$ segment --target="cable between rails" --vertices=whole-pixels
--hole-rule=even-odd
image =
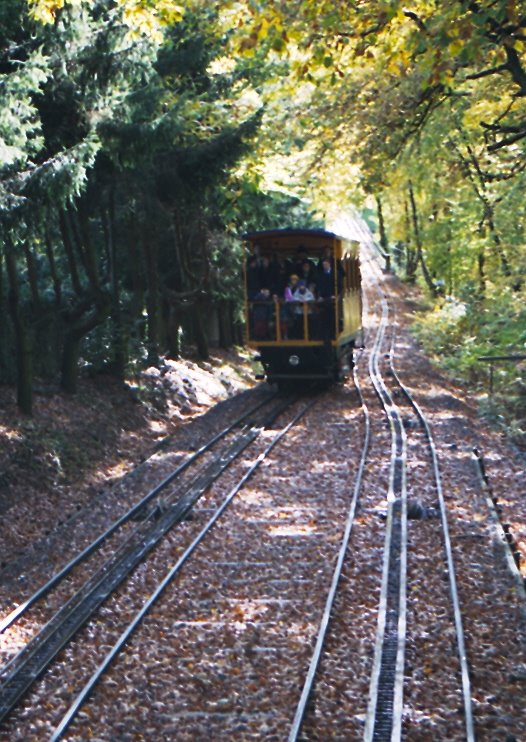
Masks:
[[[455,570],[447,517],[447,510],[443,492],[437,451],[428,421],[420,407],[407,388],[400,379],[394,367],[393,357],[394,353],[394,342],[390,354],[390,368],[397,383],[415,411],[424,430],[430,450],[439,506],[447,565],[450,591],[454,614],[454,620],[457,639],[457,646],[461,672],[461,680],[467,742],[475,742],[475,736],[471,696],[471,687],[460,604],[458,594]]]
[[[375,739],[378,720],[378,706],[381,675],[384,664],[384,647],[386,639],[387,617],[391,571],[392,550],[398,548],[393,543],[395,520],[395,503],[400,502],[400,528],[399,559],[396,576],[398,580],[396,611],[396,645],[395,664],[393,676],[392,707],[389,739],[399,740],[401,736],[403,705],[403,680],[405,652],[407,588],[406,584],[407,548],[406,448],[406,437],[399,411],[385,385],[379,368],[378,359],[389,317],[389,308],[385,296],[377,283],[381,297],[382,314],[380,328],[374,350],[369,359],[369,373],[378,396],[387,416],[391,431],[391,461],[387,499],[388,503],[382,579],[373,667],[370,684],[369,699],[364,735],[365,742],[370,742]],[[397,482],[398,471],[400,475]]]

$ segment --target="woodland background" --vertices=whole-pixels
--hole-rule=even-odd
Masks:
[[[422,288],[426,312],[418,319],[417,332],[428,349],[458,377],[484,386],[487,368],[477,360],[480,355],[526,353],[525,171],[526,167],[526,2],[497,1],[411,2],[368,0],[346,3],[323,0],[213,2],[158,0],[2,0],[0,7],[0,384],[16,385],[19,409],[31,414],[35,379],[59,379],[63,390],[74,393],[80,373],[110,373],[122,381],[137,369],[192,351],[205,360],[211,340],[226,348],[242,342],[239,235],[248,230],[277,226],[322,226],[342,212],[358,208],[376,231],[377,239],[398,275]],[[524,427],[525,384],[522,364],[499,364],[497,390],[518,431]]]

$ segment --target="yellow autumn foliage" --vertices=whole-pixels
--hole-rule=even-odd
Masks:
[[[184,15],[184,7],[173,0],[125,0],[118,0],[118,4],[122,7],[124,21],[134,35],[145,35],[160,40],[162,28],[180,22]],[[54,22],[58,12],[66,6],[89,5],[94,0],[27,0],[30,16],[42,24],[50,24]]]

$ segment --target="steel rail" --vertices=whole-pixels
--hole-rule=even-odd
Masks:
[[[36,679],[107,598],[158,543],[171,528],[184,517],[206,490],[259,435],[264,427],[272,424],[279,415],[294,402],[289,398],[269,413],[260,427],[249,429],[234,442],[227,451],[195,478],[185,494],[169,506],[159,519],[134,543],[126,544],[87,581],[28,643],[0,671],[0,722],[8,715]]]
[[[428,422],[422,410],[407,388],[400,379],[395,369],[392,368],[393,374],[402,391],[415,411],[424,430],[428,443],[431,456],[444,540],[444,545],[448,570],[449,586],[453,606],[455,627],[457,639],[457,647],[461,670],[461,675],[463,702],[467,742],[475,742],[475,735],[471,695],[471,686],[462,619],[462,614],[458,595],[457,582],[447,516],[447,508],[443,492],[438,456],[432,433]]]
[[[360,492],[370,444],[370,419],[369,412],[362,393],[355,367],[353,371],[353,379],[361,403],[365,426],[361,457],[355,481],[353,493],[342,539],[323,613],[320,623],[315,646],[308,670],[300,699],[298,703],[287,742],[296,742],[300,733],[311,695],[322,654],[336,595],[338,588],[350,539]]]
[[[444,497],[437,451],[429,424],[422,410],[408,389],[401,380],[394,366],[394,335],[390,353],[390,369],[402,392],[414,410],[425,433],[431,457],[441,521],[448,572],[449,585],[454,615],[454,620],[457,639],[457,647],[461,671],[461,679],[465,722],[466,742],[475,742],[475,735],[471,694],[471,686],[462,620],[462,616],[458,594],[455,570],[447,516],[447,508]]]
[[[457,647],[461,671],[461,679],[466,735],[467,742],[474,742],[475,738],[471,697],[471,688],[462,621],[462,617],[458,595],[451,543],[447,519],[447,510],[443,493],[437,452],[429,425],[421,409],[408,390],[401,381],[394,367],[392,346],[390,354],[390,367],[393,377],[415,411],[426,436],[431,456],[441,520],[448,571],[449,585],[453,607],[454,619],[457,641]]]
[[[171,583],[195,550],[213,527],[238,493],[250,478],[263,461],[277,444],[299,420],[319,401],[314,399],[295,415],[291,421],[283,428],[260,454],[244,475],[228,493],[221,505],[160,583],[151,596],[138,612],[86,684],[66,713],[50,738],[50,742],[58,742],[69,727],[77,714],[88,699],[94,689],[115,658],[119,654],[152,607]]]
[[[506,531],[498,511],[497,499],[494,494],[493,489],[486,472],[483,454],[479,449],[473,448],[472,455],[482,491],[482,496],[486,503],[491,521],[491,526],[494,536],[494,541],[501,546],[505,563],[514,583],[517,596],[521,603],[521,613],[526,619],[526,578],[523,578],[520,568],[515,558],[515,548],[509,539],[510,533]]]
[[[170,484],[192,464],[249,416],[274,399],[278,395],[273,395],[268,399],[264,400],[246,412],[211,438],[186,459],[138,502],[118,519],[113,524],[72,559],[31,596],[8,614],[0,623],[0,635],[42,598],[44,597],[66,577],[71,573],[73,569],[94,553],[101,545],[121,527],[131,520],[163,490]]]
[[[385,295],[377,282],[381,300],[382,311],[379,331],[375,348],[369,359],[369,374],[388,419],[391,431],[391,457],[387,501],[388,507],[384,548],[384,557],[376,639],[364,733],[365,742],[401,739],[403,703],[403,681],[406,629],[407,591],[407,502],[406,479],[406,437],[400,413],[383,381],[378,361],[389,318],[389,308]]]

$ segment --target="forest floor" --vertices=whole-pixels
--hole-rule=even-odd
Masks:
[[[44,537],[56,524],[60,525],[99,494],[108,490],[136,465],[155,451],[165,439],[191,423],[214,405],[255,384],[250,353],[214,350],[208,362],[185,359],[175,361],[167,360],[161,368],[149,368],[123,385],[109,375],[81,380],[77,395],[64,395],[56,386],[42,382],[36,386],[33,417],[28,417],[18,413],[14,388],[0,385],[0,514],[3,523],[2,552],[0,559],[0,571],[32,542]]]

